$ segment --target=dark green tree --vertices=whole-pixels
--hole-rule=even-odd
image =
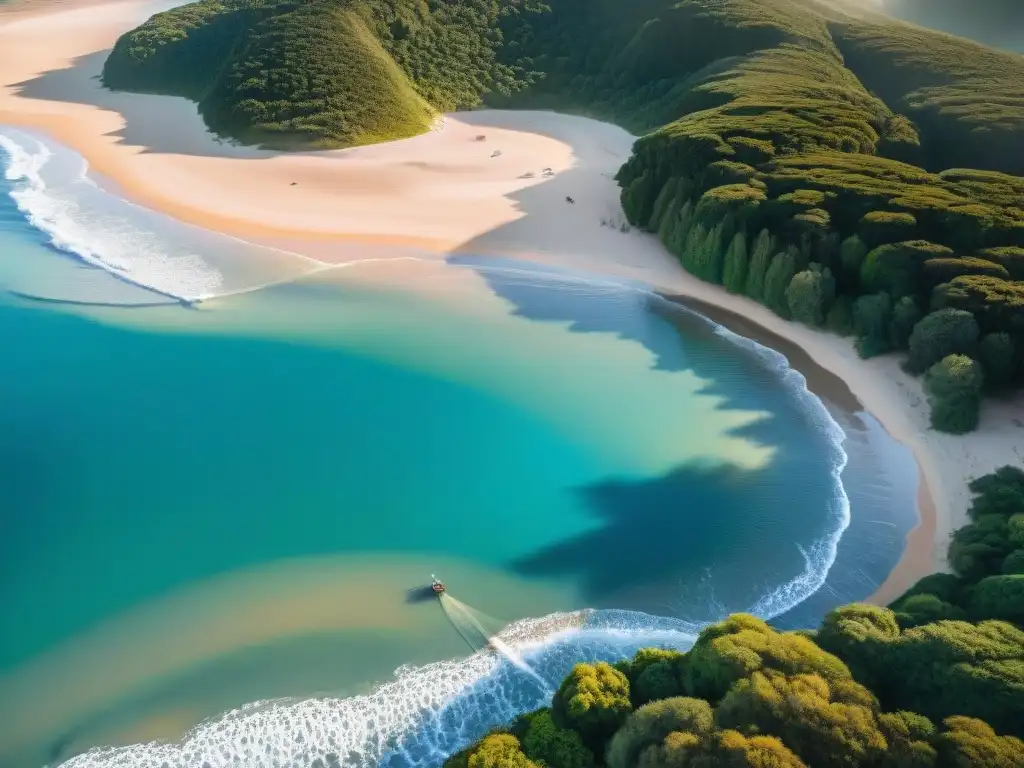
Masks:
[[[979,356],[984,369],[986,383],[992,390],[1001,390],[1009,386],[1013,380],[1016,367],[1016,345],[1010,334],[1003,332],[986,334],[981,340],[979,347]]]
[[[1002,564],[1001,568],[1002,574],[1013,575],[1024,575],[1024,547],[1013,551],[1007,555]]]
[[[771,259],[774,244],[773,239],[768,230],[764,229],[758,235],[751,250],[750,261],[744,294],[748,297],[757,301],[762,301],[764,294],[764,283]]]
[[[605,745],[632,710],[628,680],[623,673],[604,662],[593,664],[577,664],[555,693],[552,702],[554,721],[559,727],[570,728],[580,733],[586,746],[595,754],[603,754]]]
[[[762,302],[780,316],[789,319],[789,308],[786,298],[787,289],[796,273],[796,255],[792,249],[788,249],[774,256],[765,277]]]
[[[786,292],[786,298],[792,319],[813,327],[821,326],[834,298],[835,284],[829,269],[813,263],[810,268],[796,274],[791,281]]]
[[[999,619],[1019,624],[1024,624],[1024,575],[999,575],[985,578],[971,589],[969,608],[974,619]]]
[[[573,730],[557,726],[554,722],[550,709],[545,708],[528,716],[528,724],[521,738],[521,747],[527,758],[545,766],[558,766],[558,768],[589,768],[595,764],[593,755],[584,745],[580,734]]]
[[[909,339],[915,326],[922,319],[922,314],[917,302],[912,296],[905,296],[895,303],[889,327],[889,336],[890,344],[893,349],[906,349],[909,343]]]
[[[967,618],[965,611],[956,605],[945,601],[932,594],[916,594],[901,598],[898,602],[893,604],[892,609],[901,628],[906,629],[943,620],[963,620]]]
[[[854,235],[844,239],[840,246],[840,260],[843,270],[844,279],[855,288],[859,285],[861,269],[868,252],[867,246],[858,236]]]
[[[887,292],[858,297],[853,306],[853,316],[854,330],[857,337],[857,350],[862,357],[869,358],[889,351],[889,327],[892,315],[891,300]]]
[[[848,336],[854,334],[853,302],[849,296],[839,295],[833,304],[826,317],[826,324],[827,329],[841,336]]]
[[[663,185],[655,201],[650,219],[646,226],[649,231],[655,232],[659,232],[666,212],[670,210],[678,195],[681,184],[681,179],[677,177],[672,177],[668,182]]]
[[[963,355],[970,354],[976,346],[980,334],[979,325],[970,313],[953,309],[941,309],[927,315],[915,325],[908,342],[909,355],[908,366],[913,372],[922,373],[937,362],[950,355]]]
[[[1000,573],[1003,560],[1014,549],[1014,544],[1009,540],[1007,519],[999,515],[983,515],[954,532],[949,549],[949,561],[953,568],[968,582],[975,582],[989,575]]]
[[[937,755],[932,743],[938,733],[930,720],[916,713],[901,711],[883,714],[878,717],[878,725],[886,740],[888,747],[885,756],[881,761],[880,768],[932,768],[936,765]]]
[[[904,709],[917,712],[937,722],[957,712],[982,719],[1001,732],[1015,735],[1024,732],[1024,661],[1020,652],[1024,645],[1024,632],[1005,622],[986,621],[975,624],[953,621],[942,621],[906,630],[884,655],[882,683],[873,689],[887,709]]]
[[[925,380],[925,385],[931,407],[931,424],[934,429],[954,434],[962,434],[973,430],[979,422],[982,390],[984,380],[981,366],[969,357],[953,354],[936,363],[928,370]]]
[[[643,750],[650,746],[660,744],[671,732],[680,731],[701,735],[711,732],[714,727],[714,714],[709,703],[700,699],[677,697],[648,703],[631,714],[609,743],[606,758],[607,768],[632,768]]]
[[[743,293],[746,283],[749,262],[748,257],[746,235],[742,232],[737,232],[734,236],[725,257],[722,283],[729,292],[738,294]]]
[[[892,610],[871,605],[854,603],[834,609],[826,615],[815,639],[819,646],[846,662],[855,678],[873,689],[879,687],[884,679],[887,654],[890,645],[900,637],[900,627]]]
[[[882,245],[870,251],[864,260],[861,271],[861,285],[870,291],[887,291],[894,300],[903,296],[916,293],[920,284],[924,263],[930,259],[953,257],[953,251],[949,248],[925,241],[908,241]]]

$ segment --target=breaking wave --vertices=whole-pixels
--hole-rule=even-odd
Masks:
[[[79,154],[29,133],[6,127],[0,129],[0,154],[6,158],[4,175],[11,186],[9,194],[22,214],[33,227],[47,237],[50,246],[88,265],[105,271],[122,281],[179,302],[194,302],[296,278],[323,265],[305,257],[255,245],[180,223],[159,213],[148,210],[106,192],[89,177],[87,162]]]

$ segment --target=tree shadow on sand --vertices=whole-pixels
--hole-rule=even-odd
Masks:
[[[118,143],[140,147],[145,152],[257,159],[274,157],[280,153],[219,138],[208,129],[195,103],[183,97],[117,92],[103,87],[100,77],[109,49],[84,55],[75,59],[70,67],[48,71],[32,79],[15,84],[16,92],[21,98],[87,105],[119,113],[125,121],[122,129],[106,134],[118,138]]]

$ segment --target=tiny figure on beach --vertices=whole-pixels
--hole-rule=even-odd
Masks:
[[[299,183],[295,182],[291,182],[290,185],[291,186],[295,186]]]
[[[545,176],[553,176],[554,174],[553,169],[549,167],[543,169],[542,174]]]
[[[486,139],[486,135],[482,134],[475,136],[475,140],[479,142],[487,140]]]
[[[575,202],[573,198],[569,196],[566,196],[566,202],[570,204],[575,204]]]
[[[493,158],[498,157],[502,154],[500,150],[496,150],[492,153],[491,157]]]

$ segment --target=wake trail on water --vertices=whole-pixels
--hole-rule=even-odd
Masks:
[[[536,672],[522,657],[516,650],[500,639],[498,635],[488,633],[472,608],[444,592],[438,597],[442,610],[455,628],[474,652],[484,651],[489,647],[502,654],[510,663],[536,681],[546,693],[552,694],[553,690],[547,681]]]

